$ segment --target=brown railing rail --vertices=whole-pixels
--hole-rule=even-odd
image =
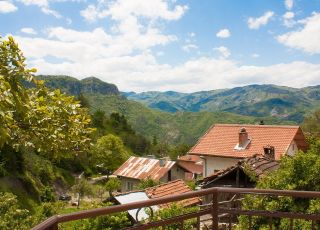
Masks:
[[[147,229],[174,223],[180,223],[182,230],[184,220],[195,218],[199,218],[204,215],[208,214],[212,214],[212,222],[211,229],[218,229],[219,214],[240,215],[244,215],[249,216],[250,221],[252,216],[259,216],[271,218],[289,218],[290,220],[299,219],[309,220],[312,221],[312,228],[314,228],[316,222],[320,220],[320,214],[310,214],[286,212],[269,211],[261,210],[244,210],[232,208],[223,208],[219,207],[218,199],[218,195],[223,194],[230,194],[234,195],[247,194],[273,196],[287,196],[297,198],[307,198],[311,199],[320,198],[320,192],[304,191],[280,190],[253,189],[241,188],[226,188],[220,187],[218,188],[212,188],[195,191],[182,194],[153,199],[145,201],[134,202],[127,204],[110,206],[108,207],[76,212],[74,213],[53,216],[31,229],[34,230],[57,230],[59,223],[67,222],[81,219],[97,217],[104,215],[108,215],[133,209],[136,209],[173,202],[175,202],[194,197],[201,197],[209,195],[212,195],[212,202],[208,208],[204,208],[199,211],[178,216],[168,219],[141,224],[132,227],[129,229]],[[233,228],[230,221],[229,225],[229,229]]]

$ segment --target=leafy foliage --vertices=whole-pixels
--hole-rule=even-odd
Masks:
[[[118,137],[114,135],[110,134],[107,135],[102,137],[97,140],[97,142],[93,148],[92,153],[94,161],[98,164],[103,164],[103,167],[108,169],[109,170],[113,171],[115,170],[128,159],[130,155],[129,154],[125,149],[122,140]]]
[[[319,174],[320,164],[320,139],[311,143],[310,149],[306,153],[302,152],[298,152],[295,156],[291,157],[288,156],[282,157],[279,169],[258,181],[257,188],[289,190],[320,191],[320,178]],[[248,195],[243,203],[243,208],[247,209],[276,211],[316,213],[320,211],[320,202],[317,200],[299,199],[295,199],[288,197],[272,197],[264,198],[260,196],[256,196]],[[269,224],[265,218],[257,218],[259,217],[253,219],[253,229],[260,229],[267,228]],[[275,229],[287,229],[289,222],[285,218],[280,220],[274,220],[273,223]],[[294,229],[311,229],[310,222],[301,220],[301,221],[294,221]],[[240,217],[240,228],[245,230],[248,226],[248,221],[247,217]]]
[[[0,193],[0,229],[7,230],[17,229],[21,230],[28,229],[32,226],[34,220],[32,218],[29,211],[25,209],[21,209],[18,204],[18,202],[16,198],[17,197],[10,193]]]
[[[34,79],[32,74],[36,69],[26,69],[24,62],[26,60],[11,36],[8,40],[1,40],[0,47],[1,66],[0,73],[0,148],[7,144],[17,152],[22,151],[23,147],[28,149],[28,151],[33,150],[46,155],[48,159],[59,160],[62,156],[64,157],[76,152],[78,153],[86,149],[90,140],[90,134],[93,130],[89,127],[90,119],[85,109],[81,108],[79,103],[74,101],[73,97],[67,96],[58,90],[52,91],[48,90],[41,82]],[[27,81],[35,83],[36,87],[28,90],[23,86],[22,81]]]
[[[76,194],[77,192],[78,197],[78,201],[77,206],[78,207],[80,206],[80,202],[82,198],[86,195],[90,195],[93,194],[93,188],[91,184],[89,184],[89,183],[85,178],[81,177],[77,179],[75,184],[72,188],[72,189]]]
[[[122,229],[131,225],[131,221],[130,221],[126,212],[122,212],[111,215],[108,215],[102,216],[95,218],[84,219],[77,221],[66,223],[61,225],[63,229],[70,230],[75,230],[73,229],[81,230],[85,230],[89,229],[96,230],[117,230]],[[103,204],[99,204],[94,206],[94,208],[97,208],[104,207],[112,205],[111,203]]]
[[[147,154],[150,150],[150,141],[140,134],[138,134],[133,130],[132,126],[128,123],[126,118],[118,113],[111,113],[108,118],[104,111],[98,110],[92,114],[93,125],[97,128],[99,137],[108,134],[113,134],[118,136],[122,139],[125,146],[133,153],[139,155],[143,155]]]
[[[316,110],[316,111],[304,119],[304,121],[302,125],[303,129],[307,135],[308,134],[310,136],[320,138],[320,110]]]
[[[109,192],[109,196],[112,197],[112,192],[115,191],[119,190],[121,187],[121,181],[119,179],[115,178],[109,178],[105,186],[105,189]]]
[[[163,208],[154,213],[153,217],[151,219],[152,221],[156,221],[166,219],[185,214],[192,212],[198,211],[200,209],[197,207],[192,207],[186,208],[176,203],[172,203],[169,207],[165,208]],[[196,224],[196,219],[190,219],[185,221],[184,222],[183,229],[186,230],[192,230]],[[180,223],[176,223],[178,224],[171,224],[163,227],[155,228],[152,229],[161,229],[172,230],[181,229],[181,227]]]
[[[137,187],[137,189],[145,189],[147,188],[156,186],[160,184],[160,182],[158,181],[153,180],[152,178],[148,177],[148,178],[141,180]]]

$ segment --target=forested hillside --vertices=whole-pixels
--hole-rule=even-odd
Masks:
[[[37,75],[37,79],[45,81],[45,85],[49,88],[54,89],[60,89],[61,91],[71,95],[75,95],[91,93],[100,94],[115,95],[119,95],[118,87],[113,84],[107,83],[100,80],[98,78],[92,77],[85,78],[81,80],[68,76],[64,76],[60,75],[57,76],[53,75]]]
[[[201,135],[214,123],[237,123],[258,124],[262,118],[266,124],[290,123],[270,117],[259,118],[250,116],[244,116],[226,112],[208,112],[204,111],[200,112],[183,112],[171,113],[150,109],[137,102],[132,101],[121,97],[102,95],[89,95],[85,95],[90,105],[90,110],[92,111],[100,110],[104,111],[108,114],[115,112],[125,115],[132,126],[137,132],[147,137],[155,137],[163,141],[176,144],[181,143],[194,144]]]

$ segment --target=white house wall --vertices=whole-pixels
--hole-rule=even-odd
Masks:
[[[292,141],[287,151],[287,153],[289,156],[293,156],[296,152],[297,154],[298,148],[298,147],[295,141]]]
[[[232,158],[208,156],[203,157],[207,160],[204,161],[204,171],[203,173],[204,177],[205,177],[215,172],[215,170],[220,170],[225,169],[232,166],[240,160],[241,159]]]

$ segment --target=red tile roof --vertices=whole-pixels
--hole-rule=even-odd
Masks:
[[[275,147],[275,159],[279,160],[281,155],[285,154],[293,139],[296,142],[299,149],[306,150],[307,146],[305,138],[300,127],[298,126],[283,126],[261,125],[251,125],[229,124],[216,124],[209,129],[199,140],[197,144],[188,152],[188,154],[203,155],[227,157],[240,158],[252,157],[255,154],[263,154],[264,150],[263,147],[269,145]],[[248,136],[251,140],[250,144],[243,150],[233,150],[239,141],[239,131],[243,126],[247,130]]]
[[[201,161],[201,158],[199,156],[195,155],[186,155],[178,157],[178,160],[182,161],[186,161],[190,162],[189,161],[193,162],[197,162]]]
[[[159,198],[161,197],[174,195],[186,193],[192,191],[189,186],[186,185],[184,181],[180,180],[177,180],[162,184],[154,187],[148,188],[145,190],[148,197],[152,198],[151,199],[155,198]],[[179,202],[178,203],[183,206],[185,207],[201,203],[201,200],[198,198],[189,198],[191,199],[186,199]],[[169,205],[165,204],[160,207],[163,207],[167,206]]]
[[[131,156],[129,159],[114,172],[113,175],[125,177],[142,180],[143,179],[150,178],[154,180],[159,180],[174,166],[175,162],[173,161],[166,161],[165,165],[164,166],[160,166],[160,161],[157,159],[152,159],[148,158],[138,157]]]
[[[196,155],[184,155],[186,156],[182,156],[177,159],[177,164],[188,172],[195,174],[202,174],[203,172],[203,163],[200,157]]]

